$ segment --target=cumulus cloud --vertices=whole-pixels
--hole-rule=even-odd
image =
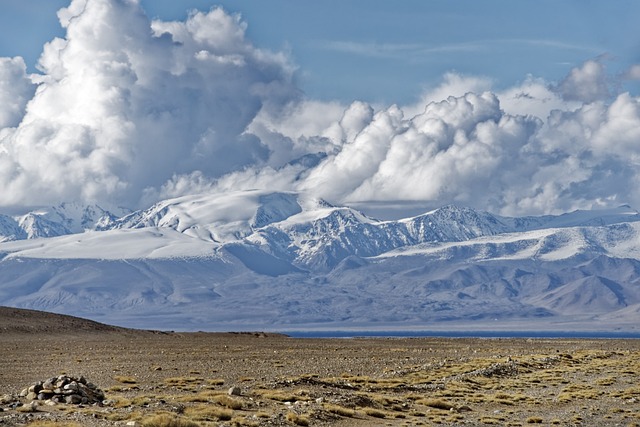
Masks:
[[[149,21],[136,0],[73,0],[70,6],[59,11],[60,24],[66,29],[65,39],[56,38],[45,46],[39,62],[40,74],[26,79],[22,59],[0,61],[0,72],[4,82],[0,96],[16,100],[13,105],[3,103],[0,118],[3,128],[0,144],[0,185],[11,190],[0,193],[0,204],[39,204],[78,198],[85,201],[111,199],[116,202],[135,204],[146,187],[158,187],[176,174],[188,174],[196,170],[210,177],[217,177],[234,170],[266,160],[270,150],[257,137],[244,131],[261,110],[277,110],[298,97],[292,78],[294,69],[285,55],[255,48],[245,37],[246,26],[237,15],[230,15],[217,7],[208,12],[193,12],[185,22]],[[25,102],[33,88],[32,80],[38,87],[25,109]]]
[[[366,126],[351,140],[346,141],[338,153],[330,156],[310,173],[300,186],[331,200],[354,202],[389,200],[394,201],[436,200],[486,206],[487,198],[500,198],[503,187],[509,185],[512,163],[540,126],[540,121],[533,117],[507,115],[501,112],[498,98],[491,91],[480,94],[469,93],[460,97],[450,97],[446,100],[428,104],[422,114],[406,120],[399,108],[393,107],[376,113]]]
[[[460,96],[450,96],[444,100],[427,102],[422,113],[407,117],[401,108],[394,106],[373,112],[373,107],[357,102],[345,110],[345,118],[352,114],[355,120],[342,119],[334,124],[327,136],[335,145],[322,162],[305,173],[289,176],[293,188],[314,193],[337,203],[357,203],[360,207],[372,202],[395,204],[423,201],[435,206],[447,203],[458,203],[505,214],[538,214],[629,203],[640,205],[639,181],[640,119],[639,99],[627,93],[619,94],[609,103],[605,100],[576,101],[566,99],[558,86],[530,76],[518,86],[497,92],[467,92]],[[444,83],[455,80],[449,74]],[[564,81],[570,80],[575,68]],[[586,65],[575,69],[590,68]]]
[[[23,58],[18,57],[14,58],[0,58],[0,129],[10,127],[17,126],[23,116],[26,105],[28,101],[33,95],[35,91],[35,86],[26,73],[26,67]]]
[[[564,100],[585,102],[586,103],[595,101],[605,99],[610,95],[605,68],[601,61],[594,60],[588,60],[579,67],[573,68],[565,79],[561,80],[558,89]]]
[[[46,44],[38,65],[40,73],[28,75],[22,58],[0,58],[0,205],[40,205],[72,200],[120,203],[133,208],[186,193],[262,188],[308,192],[332,202],[402,206],[418,202],[434,206],[456,203],[505,214],[540,214],[624,203],[640,206],[640,99],[628,93],[614,93],[615,85],[599,58],[572,69],[559,83],[529,76],[513,87],[494,90],[492,79],[448,73],[413,106],[374,106],[357,100],[347,104],[306,99],[294,84],[295,68],[286,54],[256,48],[246,37],[247,23],[217,7],[207,12],[193,11],[184,22],[150,21],[136,0],[74,0],[58,14],[67,34]],[[638,79],[637,66],[618,78]]]

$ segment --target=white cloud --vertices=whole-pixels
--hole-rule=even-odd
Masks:
[[[329,152],[334,151],[334,145],[340,141],[339,136],[332,139],[335,133],[335,128],[343,114],[346,107],[338,102],[322,102],[305,99],[301,99],[290,103],[274,112],[263,109],[248,127],[247,132],[256,135],[271,151],[269,165],[277,167],[308,153]]]
[[[469,92],[464,95],[426,104],[422,114],[408,118],[396,107],[376,112],[373,119],[359,122],[365,127],[354,137],[345,139],[343,132],[335,132],[333,139],[344,141],[336,153],[332,153],[317,167],[309,171],[304,180],[292,183],[293,187],[318,194],[334,202],[345,203],[355,202],[362,207],[368,202],[394,204],[421,200],[433,205],[456,203],[508,214],[537,214],[628,203],[640,206],[639,173],[637,166],[640,162],[640,99],[621,93],[610,104],[604,101],[579,102],[563,100],[550,83],[529,77],[522,85],[495,94],[490,92],[479,94]]]
[[[561,95],[554,91],[550,84],[540,78],[535,78],[529,75],[522,84],[508,88],[497,93],[501,107],[506,113],[513,115],[533,115],[545,121],[553,110],[572,110],[580,107],[581,103],[574,101],[567,101],[563,99]]]
[[[293,69],[285,55],[256,49],[244,36],[246,26],[239,18],[214,7],[209,13],[195,12],[184,22],[150,22],[135,0],[73,0],[69,7],[59,11],[60,22],[67,30],[65,39],[56,39],[45,46],[39,65],[42,75],[33,77],[40,83],[22,118],[18,116],[24,102],[12,110],[2,106],[3,125],[18,125],[14,131],[2,130],[0,185],[13,190],[0,193],[0,203],[40,204],[72,199],[91,200],[109,200],[135,205],[146,187],[159,187],[174,175],[187,174],[197,170],[211,178],[267,159],[270,150],[256,137],[244,132],[260,110],[277,110],[299,95],[292,81]],[[23,63],[18,59],[10,63],[14,77],[3,82],[24,81]],[[16,85],[7,96],[27,93],[28,85]],[[1,69],[6,75],[6,58]]]
[[[448,72],[443,76],[443,80],[439,85],[424,92],[417,103],[413,105],[404,107],[407,116],[410,117],[423,113],[426,105],[433,102],[443,101],[450,97],[460,97],[470,92],[477,93],[481,93],[490,90],[492,85],[491,79],[485,77],[469,76],[463,75],[453,72]]]
[[[594,60],[590,60],[583,63],[581,67],[576,67],[571,70],[569,74],[559,85],[558,89],[563,98],[568,101],[593,102],[599,100],[606,99],[609,95],[608,83],[604,65],[600,61]]]
[[[45,46],[38,66],[42,74],[27,75],[22,58],[0,58],[0,205],[38,205],[75,200],[125,203],[131,207],[186,193],[261,188],[307,191],[336,203],[414,204],[417,200],[433,206],[456,203],[508,214],[546,213],[628,202],[640,208],[640,100],[630,94],[613,94],[604,65],[593,59],[573,69],[559,84],[529,76],[515,87],[493,92],[491,79],[449,73],[414,106],[378,108],[357,100],[349,105],[304,99],[294,84],[295,68],[285,54],[258,49],[245,38],[246,25],[238,15],[229,15],[221,9],[191,13],[185,22],[149,21],[136,0],[75,0],[58,14],[67,32],[65,38],[53,40]],[[637,78],[636,66],[622,78]]]
[[[0,129],[7,127],[17,126],[23,116],[26,105],[28,101],[33,95],[35,91],[35,86],[26,73],[26,66],[22,58],[18,57],[14,58],[0,58]]]
[[[331,200],[353,202],[386,200],[393,201],[436,200],[486,206],[487,191],[500,191],[502,187],[509,185],[512,163],[540,125],[538,119],[505,115],[501,112],[497,96],[487,92],[480,95],[470,93],[458,98],[451,97],[445,101],[427,104],[424,114],[406,120],[399,109],[395,107],[377,113],[371,122],[351,141],[347,141],[339,153],[330,156],[318,167],[312,170],[300,187]]]

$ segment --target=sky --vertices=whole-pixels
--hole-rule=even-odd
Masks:
[[[267,2],[255,0],[142,0],[141,4],[149,17],[170,20],[185,20],[190,10],[208,10],[218,4],[231,13],[239,13],[247,23],[247,37],[258,47],[289,52],[299,69],[298,85],[312,99],[351,101],[355,99],[386,104],[415,102],[423,90],[436,86],[446,72],[455,71],[462,74],[491,77],[497,87],[507,87],[531,75],[559,81],[573,67],[588,59],[607,54],[609,68],[620,70],[640,60],[640,39],[635,36],[640,5],[635,1],[603,2],[599,1],[533,0],[518,1],[496,0],[480,2],[474,0],[448,1],[405,0],[398,2],[359,0],[321,2],[305,0],[274,0]],[[42,46],[54,36],[64,36],[55,12],[68,4],[70,0],[0,0],[0,56],[23,56],[32,72],[42,51]]]
[[[90,0],[0,0],[0,204],[0,208],[15,209],[72,201],[142,207],[157,200],[196,191],[219,191],[260,187],[311,193],[337,204],[347,204],[378,212],[398,210],[397,215],[453,203],[505,214],[545,214],[628,203],[640,209],[640,99],[640,35],[636,29],[640,6],[637,1],[417,1],[390,2],[375,0],[328,1]]]

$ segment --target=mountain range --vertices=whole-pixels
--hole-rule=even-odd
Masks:
[[[637,331],[640,312],[640,214],[629,206],[545,216],[507,217],[451,205],[402,220],[377,220],[349,207],[335,206],[306,194],[255,190],[188,196],[162,201],[144,210],[134,211],[68,203],[19,215],[0,215],[0,305],[58,312],[121,326],[157,329],[188,330],[472,330]]]

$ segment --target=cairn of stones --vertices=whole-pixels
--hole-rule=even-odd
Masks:
[[[57,404],[61,403],[78,405],[79,404],[92,404],[101,403],[105,397],[104,392],[88,381],[83,376],[77,377],[72,377],[64,375],[57,376],[46,380],[38,382],[23,390],[19,396],[27,399],[33,401],[39,400],[49,404]]]

